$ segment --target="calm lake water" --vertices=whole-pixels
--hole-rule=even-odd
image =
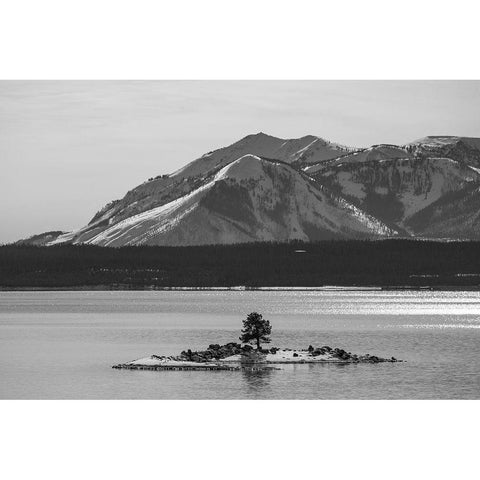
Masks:
[[[220,291],[190,292],[149,292],[0,292],[0,398],[19,399],[455,399],[480,399],[480,292],[285,291],[267,292]],[[404,359],[407,363],[348,365],[285,365],[279,370],[263,372],[165,372],[114,370],[112,365],[152,354],[176,354],[185,349],[205,349],[209,344],[237,341],[243,317],[256,309],[272,322],[272,346],[299,348],[328,345],[361,354],[367,353]]]

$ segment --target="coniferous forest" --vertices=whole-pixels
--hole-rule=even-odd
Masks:
[[[234,245],[186,247],[133,247],[111,248],[82,245],[63,245],[48,247],[10,245],[0,246],[0,289],[44,288],[141,289],[179,287],[297,287],[346,286],[462,288],[480,288],[480,242],[444,242],[409,240],[383,240],[379,241],[324,241],[313,243],[292,242],[287,244],[273,243],[257,243]]]

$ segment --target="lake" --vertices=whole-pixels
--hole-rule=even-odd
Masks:
[[[480,292],[382,291],[134,291],[76,292],[0,292],[0,398],[7,399],[480,399]],[[205,349],[210,344],[238,341],[242,321],[251,310],[261,312],[272,324],[272,346],[307,349],[308,345],[339,347],[351,352],[403,359],[405,363],[332,365],[282,365],[280,369],[261,372],[215,371],[136,371],[111,369],[112,365],[154,354],[176,354],[185,349]]]

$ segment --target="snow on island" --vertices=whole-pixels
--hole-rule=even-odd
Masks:
[[[388,359],[369,354],[357,355],[339,348],[332,348],[328,346],[318,347],[309,346],[308,349],[282,349],[274,347],[267,349],[255,350],[249,345],[241,345],[237,343],[229,343],[225,345],[211,344],[206,351],[183,351],[177,356],[163,356],[153,355],[135,360],[122,364],[115,365],[111,368],[122,369],[155,370],[232,370],[272,368],[272,365],[289,364],[335,363],[340,364],[403,362],[393,357]]]

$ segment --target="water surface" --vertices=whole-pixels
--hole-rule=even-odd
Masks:
[[[176,292],[172,291],[118,292],[0,292],[0,398],[26,399],[345,399],[480,399],[480,292],[287,291],[259,292],[233,291]],[[406,359],[407,363],[340,365],[285,365],[279,370],[263,372],[167,372],[113,370],[112,365],[152,354],[176,354],[185,348],[204,349],[210,344],[237,341],[242,319],[252,310],[258,311],[272,322],[272,346],[305,348],[309,345],[339,347],[351,352]]]

